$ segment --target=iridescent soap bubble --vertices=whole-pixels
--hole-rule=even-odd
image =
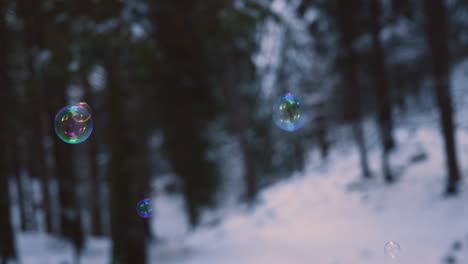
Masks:
[[[55,118],[54,125],[55,131],[58,137],[63,141],[70,144],[76,144],[81,143],[88,139],[92,132],[93,128],[93,120],[91,114],[86,107],[78,105],[73,105],[71,106],[67,106],[61,109],[57,114]]]
[[[287,93],[277,100],[274,106],[273,111],[273,119],[276,125],[280,128],[287,131],[295,131],[302,127],[305,123],[306,119],[305,115],[303,111],[303,107],[299,99],[291,93]]]
[[[77,115],[76,113],[73,117],[76,121],[81,122],[85,122],[89,120],[92,116],[92,112],[90,107],[87,103],[83,102],[80,102],[73,106],[77,108]]]
[[[401,248],[399,244],[397,242],[393,241],[390,241],[385,244],[384,249],[385,254],[393,259],[394,259],[398,258],[401,254]]]
[[[143,218],[149,218],[152,216],[153,212],[152,203],[151,199],[147,198],[145,198],[143,199],[137,203],[136,210],[139,216]]]

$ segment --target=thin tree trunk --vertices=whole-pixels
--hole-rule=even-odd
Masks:
[[[228,116],[228,129],[231,130],[237,139],[242,153],[242,158],[244,170],[245,196],[246,203],[253,204],[258,193],[258,177],[255,162],[256,158],[252,146],[249,142],[248,133],[246,132],[245,117],[239,106],[243,104],[239,88],[234,86],[237,83],[239,83],[239,79],[236,75],[241,67],[240,66],[240,62],[236,60],[241,58],[241,54],[236,54],[236,50],[230,50],[231,54],[230,57],[235,58],[227,67],[225,73],[223,81],[223,91],[226,102],[226,108]],[[230,49],[234,49],[232,46]]]
[[[76,191],[80,189],[79,188],[75,173],[73,169],[73,146],[62,141],[56,136],[54,138],[54,152],[56,164],[56,171],[58,182],[60,213],[60,232],[63,236],[71,241],[77,254],[80,253],[84,245],[84,236],[82,228],[81,212]],[[60,110],[61,107],[66,106],[65,84],[63,87],[57,87],[63,90],[60,94],[56,94],[55,98],[55,106],[50,109],[50,116],[55,116],[56,111]]]
[[[43,181],[43,194],[45,192],[48,174],[44,144],[45,134],[43,120],[45,111],[43,102],[42,87],[39,80],[34,66],[35,56],[41,43],[40,39],[40,35],[42,24],[39,18],[40,3],[18,0],[17,6],[18,13],[24,24],[22,32],[22,46],[24,50],[24,66],[28,76],[25,82],[27,93],[28,102],[35,111],[31,111],[26,114],[28,122],[28,137],[26,141],[28,152],[27,159],[30,175],[25,180],[32,181],[32,177]],[[25,194],[29,195],[28,225],[32,230],[36,230],[38,226],[36,215],[36,202],[31,194],[33,190],[27,189]],[[45,217],[50,220],[50,212],[47,204],[43,204]],[[29,184],[24,185],[29,187]]]
[[[253,162],[255,159],[254,154],[251,149],[249,145],[247,140],[246,135],[239,135],[241,149],[242,149],[245,174],[244,176],[246,187],[246,199],[251,205],[254,201],[258,193],[258,188],[256,168]]]
[[[323,113],[319,113],[321,114],[316,118],[315,123],[316,121],[318,129],[317,134],[317,136],[319,145],[320,153],[322,160],[322,161],[326,161],[327,158],[329,153],[330,144],[327,138],[327,118]]]
[[[372,36],[374,67],[374,75],[376,79],[378,103],[378,125],[380,134],[380,138],[382,150],[382,166],[384,178],[386,182],[393,182],[394,178],[389,165],[389,157],[394,146],[394,140],[392,135],[393,123],[391,109],[391,103],[385,66],[384,52],[380,38],[380,33],[381,25],[380,21],[381,13],[381,0],[371,0],[371,14]]]
[[[22,163],[20,157],[17,157],[16,163],[15,164],[15,171],[16,191],[18,204],[20,223],[20,230],[24,232],[24,231],[28,231],[27,219],[26,214],[27,216],[26,210],[25,199],[23,182],[22,177],[22,172],[21,167]]]
[[[31,174],[42,182],[42,207],[46,225],[46,231],[49,233],[53,232],[53,229],[51,212],[49,184],[49,175],[50,171],[47,164],[47,154],[44,141],[47,137],[47,122],[44,116],[45,112],[45,106],[42,88],[42,86],[37,78],[33,68],[33,59],[31,55],[28,63],[31,77],[35,87],[30,87],[31,91],[31,95],[32,109],[36,110],[30,117],[35,137],[30,139],[31,148],[33,153],[29,158],[31,165]]]
[[[99,237],[104,235],[103,220],[102,218],[103,214],[103,208],[107,208],[103,206],[102,187],[100,173],[99,174],[98,158],[99,146],[95,136],[92,136],[88,142],[88,152],[90,171],[90,182],[89,180],[91,195],[90,204],[91,230],[91,234]],[[92,108],[95,104],[95,99],[93,95],[92,88],[88,81],[86,76],[82,73],[81,79],[83,83],[84,89],[84,93],[85,102],[89,104]],[[93,113],[94,123],[98,124],[97,118],[99,117]]]
[[[4,148],[0,150],[0,258],[1,262],[6,263],[12,259],[16,259],[17,257],[13,227],[11,220],[11,202],[10,198],[8,174],[7,153]],[[9,50],[8,45],[8,30],[4,19],[0,19],[0,39],[4,40],[0,42],[0,83],[4,86],[0,90],[0,98],[6,98],[6,101],[0,105],[0,120],[9,120],[9,114],[11,111],[11,105],[8,101],[9,97],[13,95],[12,91],[11,82],[8,73],[9,66],[8,59]],[[0,146],[6,146],[8,143],[9,137],[8,131],[9,127],[2,127],[0,130]],[[0,17],[4,17],[6,10],[6,2],[0,2]]]
[[[350,106],[348,117],[353,124],[352,125],[353,134],[359,153],[362,175],[365,178],[371,178],[371,173],[370,171],[364,133],[362,125],[361,100],[361,92],[358,83],[356,70],[357,64],[357,56],[353,48],[353,42],[356,37],[356,31],[353,19],[353,11],[355,8],[355,2],[347,0],[339,0],[337,4],[337,18],[341,33],[341,43],[344,54],[343,64],[345,82],[348,88],[347,95],[353,95],[353,101]]]
[[[368,163],[368,159],[367,148],[365,144],[364,135],[362,125],[360,122],[356,122],[352,124],[352,132],[355,139],[358,150],[360,163],[362,176],[365,178],[371,178],[371,174],[370,169]]]
[[[11,220],[11,202],[9,194],[9,186],[8,175],[7,164],[5,164],[6,158],[4,149],[0,154],[0,222],[0,259],[3,263],[7,263],[9,259],[16,259],[17,257],[15,245],[15,240],[13,230],[13,226]],[[4,141],[8,137],[2,129],[0,133],[0,138],[2,145],[8,143]],[[8,109],[0,109],[2,113],[8,113]],[[3,118],[7,118],[5,115]]]
[[[449,67],[450,61],[448,43],[448,24],[447,11],[442,0],[425,0],[425,6],[428,20],[427,27],[427,35],[431,54],[432,62],[433,75],[438,106],[440,114],[440,123],[445,143],[445,150],[448,173],[446,191],[447,195],[457,194],[458,189],[458,184],[461,178],[457,161],[456,153],[455,132],[453,117],[453,112],[452,100],[450,92],[449,77]]]

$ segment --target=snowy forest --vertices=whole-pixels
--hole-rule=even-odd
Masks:
[[[0,162],[0,264],[286,264],[374,264],[391,263],[468,264],[468,107],[468,11],[468,0],[91,0],[0,0]]]

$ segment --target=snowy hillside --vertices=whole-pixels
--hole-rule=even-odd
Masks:
[[[384,244],[390,240],[397,241],[404,251],[400,263],[439,263],[450,252],[450,248],[455,241],[463,242],[462,252],[456,253],[458,263],[465,263],[468,259],[468,212],[465,208],[468,202],[468,196],[465,192],[457,199],[443,199],[442,192],[444,183],[441,144],[437,131],[432,128],[424,128],[411,135],[399,130],[398,137],[401,142],[414,142],[410,144],[404,144],[406,153],[400,153],[408,158],[420,156],[419,149],[414,147],[417,142],[426,147],[427,160],[412,165],[401,173],[401,181],[390,187],[385,187],[380,179],[364,183],[358,181],[358,163],[354,155],[335,155],[329,167],[323,170],[311,170],[305,175],[298,175],[291,180],[277,185],[263,193],[261,205],[252,213],[241,213],[230,216],[216,229],[199,230],[170,254],[162,245],[154,254],[155,263],[198,263],[202,264],[235,263],[268,263],[272,264],[293,263],[301,264],[312,263],[385,263],[390,260],[383,252]],[[462,146],[468,147],[468,134],[461,135]],[[468,152],[463,151],[462,159],[468,158]],[[185,258],[181,259],[179,253],[186,254]],[[173,259],[167,258],[172,255]]]

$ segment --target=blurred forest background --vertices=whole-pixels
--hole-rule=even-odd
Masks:
[[[111,263],[149,264],[146,244],[159,242],[149,223],[135,214],[135,205],[140,199],[152,196],[160,183],[170,181],[164,188],[183,197],[185,212],[192,229],[221,220],[205,217],[206,212],[217,212],[227,203],[255,205],[259,191],[306,168],[309,152],[319,153],[323,163],[327,162],[330,151],[341,144],[348,143],[359,151],[359,163],[362,179],[382,177],[388,185],[398,181],[398,174],[389,161],[396,147],[393,130],[400,117],[422,112],[437,111],[446,165],[446,181],[439,192],[451,196],[457,195],[462,177],[456,154],[455,125],[449,77],[452,67],[468,56],[468,2],[461,0],[433,0],[415,1],[387,0],[83,0],[0,0],[0,7],[0,148],[0,263],[21,258],[15,237],[21,233],[43,233],[69,241],[73,247],[77,261],[90,237],[111,238]],[[94,132],[87,141],[78,145],[67,145],[54,134],[53,119],[59,108],[81,101],[87,102],[93,110]],[[277,129],[271,119],[273,103],[288,91],[302,98],[309,121],[301,130],[291,133]],[[382,171],[372,171],[369,164],[369,148],[381,148]],[[233,170],[239,172],[242,184],[233,186]],[[372,135],[367,134],[364,123],[369,120],[375,128]],[[234,158],[242,167],[232,169],[226,164]]]

